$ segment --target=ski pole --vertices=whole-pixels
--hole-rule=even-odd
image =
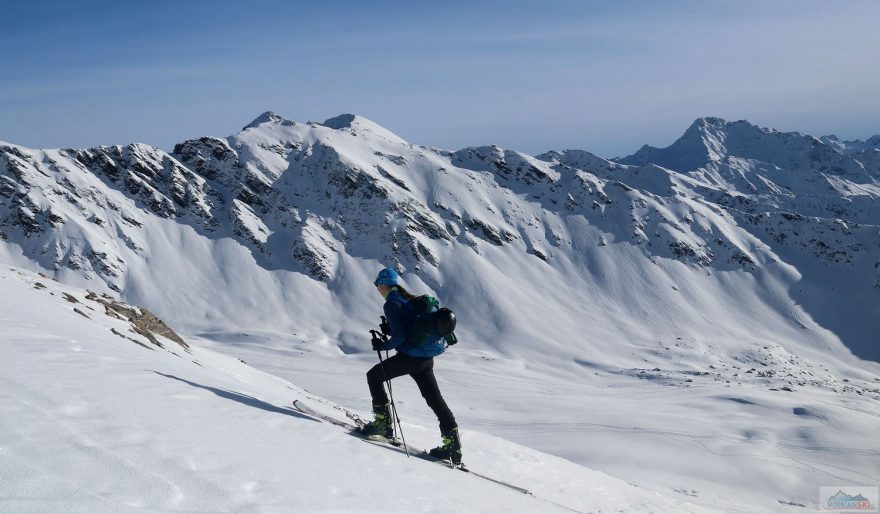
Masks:
[[[393,415],[397,423],[397,428],[394,429],[401,434],[401,439],[403,440],[402,428],[400,430],[399,418],[397,414],[396,408],[393,397],[393,390],[391,381],[385,376],[392,408]],[[388,352],[386,349],[385,354],[385,359],[388,360]],[[382,361],[382,357],[379,353],[380,364]],[[384,366],[382,363],[383,373],[384,378]]]
[[[392,414],[396,422],[407,457],[409,458],[410,456],[397,412],[393,396],[393,392],[390,380],[386,376],[381,351],[377,349],[377,354],[379,358],[380,364],[384,379],[388,387],[388,391],[390,399]]]

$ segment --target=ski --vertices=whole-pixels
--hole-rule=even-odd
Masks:
[[[314,418],[318,418],[323,421],[354,431],[358,430],[359,427],[351,424],[323,414],[307,406],[298,400],[295,400],[292,405],[295,410],[308,415]]]
[[[430,455],[427,451],[413,447],[409,445],[404,446],[401,440],[374,436],[366,436],[360,433],[360,429],[366,423],[356,414],[337,406],[336,408],[345,414],[351,423],[337,419],[319,412],[307,406],[299,400],[295,400],[292,405],[294,409],[315,419],[344,428],[351,434],[368,442],[402,451],[408,451],[411,456],[434,463],[439,464],[451,469],[456,469],[482,479],[492,482],[523,494],[533,496],[529,490],[470,470],[463,463],[455,464],[450,461],[436,458]]]
[[[328,423],[347,429],[350,433],[364,439],[376,442],[394,445],[402,444],[395,438],[390,439],[380,436],[364,436],[360,431],[364,424],[360,417],[355,414],[349,415],[350,414],[339,407],[336,407],[344,412],[355,425],[321,413],[307,406],[297,399],[292,405],[295,410]]]

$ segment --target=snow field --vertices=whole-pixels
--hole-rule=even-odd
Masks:
[[[629,512],[702,512],[706,511],[644,490],[572,463],[474,431],[465,432],[470,468],[529,486],[536,496],[530,497],[432,463],[416,460],[348,435],[336,427],[315,421],[286,406],[298,397],[316,407],[333,410],[332,403],[307,393],[289,382],[195,344],[190,352],[163,338],[164,348],[147,348],[110,331],[132,335],[124,322],[104,316],[100,305],[85,299],[84,292],[29,273],[5,268],[0,272],[2,339],[0,410],[0,512],[296,512],[525,512],[614,511],[623,507]],[[437,436],[407,425],[411,441],[425,444]],[[79,300],[78,304],[64,299],[63,292]]]

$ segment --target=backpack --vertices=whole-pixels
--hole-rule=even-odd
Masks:
[[[456,319],[454,314],[449,308],[440,308],[438,300],[434,297],[429,295],[421,295],[409,301],[415,315],[413,326],[410,336],[410,344],[415,347],[434,342],[441,338],[449,346],[456,344],[458,340],[454,333],[456,325]]]

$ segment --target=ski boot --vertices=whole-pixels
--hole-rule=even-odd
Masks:
[[[360,432],[364,435],[370,437],[384,438],[390,440],[393,438],[393,429],[389,404],[373,405],[374,420],[364,425]]]
[[[445,432],[442,432],[443,442],[441,446],[431,449],[428,453],[433,457],[440,459],[450,461],[456,465],[461,464],[461,460],[462,452],[458,428],[457,427]]]

